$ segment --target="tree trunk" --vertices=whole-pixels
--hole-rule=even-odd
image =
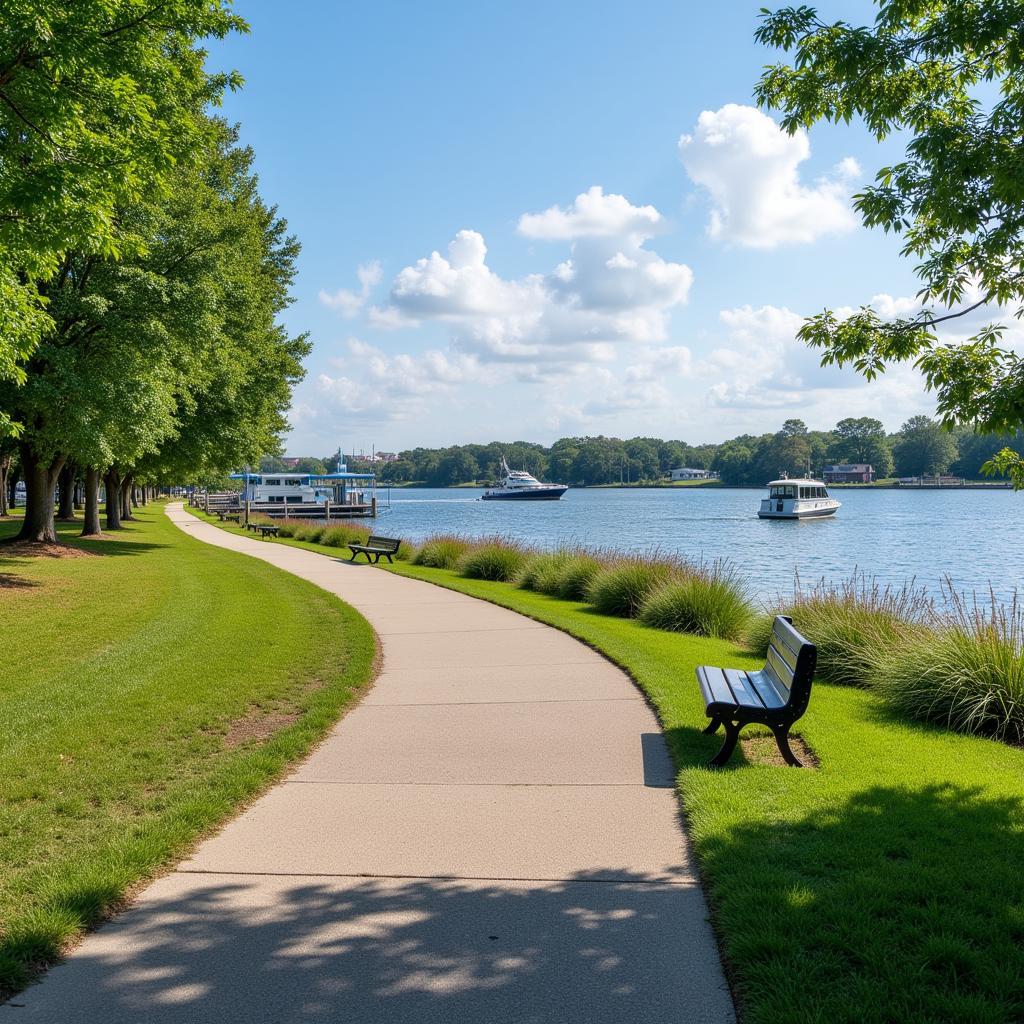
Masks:
[[[121,496],[120,479],[120,473],[111,466],[104,475],[104,482],[106,501],[106,529],[111,530],[121,529],[121,507],[120,500]]]
[[[20,446],[21,463],[26,483],[26,507],[23,525],[17,539],[27,541],[45,543],[57,543],[54,509],[55,491],[59,473],[66,457],[58,454],[49,464],[41,463],[29,444],[23,442]]]
[[[90,466],[85,469],[85,511],[83,527],[81,536],[91,536],[101,534],[101,529],[99,511],[99,497],[98,493],[100,476],[98,468]]]
[[[73,503],[75,512],[82,511],[84,506],[85,499],[83,482],[80,478],[76,477],[74,488]]]
[[[134,519],[132,512],[132,504],[131,499],[133,487],[133,477],[129,474],[124,478],[121,488],[121,517],[122,521],[130,521]]]
[[[75,521],[74,510],[74,491],[76,475],[76,468],[74,464],[67,461],[59,473],[59,501],[57,517],[60,521]]]
[[[8,498],[8,477],[12,460],[12,456],[9,455],[0,457],[0,517],[5,517],[9,515]]]

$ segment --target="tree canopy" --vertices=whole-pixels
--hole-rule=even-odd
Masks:
[[[823,19],[815,8],[803,5],[764,12],[757,39],[793,55],[793,62],[767,67],[755,91],[760,104],[783,111],[782,124],[790,133],[821,120],[843,123],[859,117],[879,141],[897,133],[907,135],[905,160],[879,170],[873,183],[854,199],[865,226],[878,227],[902,237],[902,254],[917,260],[920,308],[910,315],[887,320],[868,304],[845,319],[829,309],[805,321],[800,337],[823,350],[823,363],[851,364],[871,380],[891,363],[913,359],[936,394],[938,411],[944,425],[971,424],[984,433],[1007,433],[1024,426],[1024,362],[1019,354],[1002,343],[1006,318],[1024,314],[1024,175],[1021,168],[1021,144],[1024,128],[1024,0],[877,0],[878,13],[871,27]],[[997,317],[960,342],[940,341],[936,328],[987,308]],[[998,465],[1024,486],[1024,463],[1008,451]]]

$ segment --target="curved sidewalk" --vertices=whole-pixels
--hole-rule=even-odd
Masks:
[[[679,820],[670,761],[655,718],[627,677],[597,653],[559,631],[465,595],[300,549],[225,532],[171,505],[167,515],[195,538],[262,559],[336,594],[364,614],[380,636],[384,666],[375,686],[295,771],[139,897],[131,909],[87,939],[66,963],[0,1009],[0,1018],[60,1024],[339,1021],[355,1024],[598,1024],[602,1022],[730,1022],[734,1014]]]

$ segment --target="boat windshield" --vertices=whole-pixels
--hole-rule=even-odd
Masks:
[[[795,485],[778,485],[770,487],[770,498],[789,498],[791,499],[796,497],[796,489]]]

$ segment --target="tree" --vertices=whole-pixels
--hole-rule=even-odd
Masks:
[[[836,462],[869,464],[873,467],[878,478],[884,478],[892,475],[893,463],[891,444],[883,424],[879,420],[869,417],[845,418],[838,423],[834,432],[834,440],[828,456]]]
[[[897,471],[902,476],[943,475],[958,455],[955,441],[951,434],[927,416],[920,415],[913,417],[904,423],[897,436],[894,451]]]
[[[204,109],[240,81],[235,74],[208,73],[197,40],[247,29],[225,0],[166,0],[146,6],[134,0],[35,0],[31,3],[4,3],[0,25],[0,379],[23,381],[22,364],[52,325],[39,285],[59,275],[63,257],[71,249],[113,259],[126,253],[130,241],[118,232],[117,209],[161,192],[181,162],[201,144],[209,125]],[[16,429],[6,412],[0,409],[0,430]]]
[[[799,336],[823,350],[823,363],[852,364],[870,380],[895,361],[914,360],[937,397],[942,424],[970,423],[982,432],[1005,433],[1024,425],[1024,358],[999,343],[1005,328],[997,322],[982,327],[963,343],[940,342],[935,328],[987,307],[1021,316],[1024,311],[1024,183],[1019,150],[1024,132],[1024,60],[1021,39],[1024,5],[1020,0],[878,0],[878,14],[871,28],[822,20],[814,8],[800,5],[765,13],[755,36],[763,43],[795,54],[794,63],[768,67],[756,88],[759,102],[783,111],[783,126],[791,133],[822,120],[837,122],[861,118],[880,142],[895,133],[908,135],[905,160],[877,172],[876,183],[854,198],[864,224],[903,236],[902,254],[918,260],[920,310],[890,320],[868,305],[846,319],[828,310],[805,321]],[[1003,459],[1024,487],[1024,462]]]
[[[761,462],[765,476],[770,478],[785,473],[794,476],[801,476],[807,473],[811,450],[806,426],[802,420],[790,419],[785,421],[782,428],[772,439],[765,452]]]

